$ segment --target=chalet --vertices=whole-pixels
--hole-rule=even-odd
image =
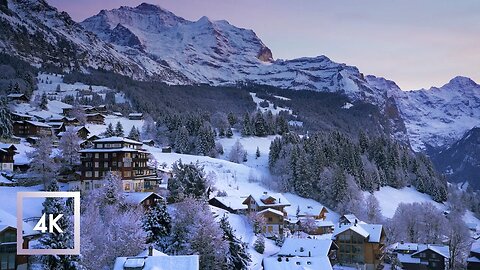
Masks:
[[[218,196],[210,199],[209,202],[210,205],[220,208],[235,214],[242,214],[246,213],[247,207],[247,206],[242,203],[244,199],[237,197],[239,196]]]
[[[77,118],[73,117],[65,117],[64,120],[65,125],[70,126],[77,126],[81,124],[79,120]]]
[[[100,137],[96,135],[94,135],[87,137],[85,140],[80,143],[80,146],[82,149],[89,148],[93,147],[93,142],[96,140],[100,139]]]
[[[52,127],[52,130],[54,134],[58,136],[60,132],[61,133],[62,133],[66,131],[66,128],[63,122],[47,122],[46,124]]]
[[[326,219],[329,212],[326,207],[321,205],[315,206],[311,206],[309,205],[305,207],[297,206],[297,208],[289,207],[287,208],[288,216],[286,221],[288,226],[291,231],[302,230],[311,235],[319,235],[328,233],[332,233],[334,226],[333,222]],[[304,229],[308,227],[308,232]]]
[[[342,225],[348,225],[358,223],[360,222],[360,218],[359,220],[354,214],[346,214],[342,216],[341,216],[339,220],[339,223]]]
[[[90,113],[85,115],[86,116],[86,120],[88,123],[99,124],[104,124],[105,120],[105,116],[99,113]]]
[[[449,246],[429,244],[408,243],[400,242],[392,245],[393,254],[396,255],[398,259],[402,265],[403,269],[408,270],[413,270],[430,269],[434,270],[447,269],[449,264],[450,258]]]
[[[28,103],[29,101],[28,97],[24,94],[17,93],[7,94],[7,99],[12,102],[23,103]]]
[[[134,257],[117,257],[113,266],[113,270],[151,270],[155,269],[168,270],[199,270],[199,255],[192,255],[170,256],[163,253],[150,247],[145,251]]]
[[[15,216],[0,209],[0,269],[4,270],[27,269],[28,260],[28,256],[22,255],[17,255],[17,220]],[[23,223],[23,244],[22,244],[25,249],[29,247],[29,243],[35,233],[32,229],[27,223]]]
[[[172,151],[172,147],[170,146],[165,146],[163,147],[162,148],[162,153],[171,153]]]
[[[149,146],[153,146],[151,147],[155,146],[155,144],[154,140],[143,140],[142,143]]]
[[[35,121],[15,121],[13,124],[13,132],[15,136],[25,137],[30,136],[51,136],[53,135],[52,131],[52,127],[49,125],[41,122]]]
[[[95,109],[96,111],[100,113],[105,114],[107,113],[107,109],[106,105],[98,105],[100,106],[96,106]]]
[[[123,180],[123,190],[126,192],[139,192],[145,190],[145,181],[153,181],[151,180],[160,181],[152,168],[147,165],[149,157],[149,153],[141,148],[142,143],[129,139],[118,137],[111,137],[100,139],[93,141],[93,147],[85,149],[79,151],[81,156],[81,164],[80,168],[81,174],[81,182],[71,183],[72,188],[76,187],[83,191],[98,188],[102,185],[102,180],[108,172],[113,172],[119,175]]]
[[[122,113],[118,112],[112,112],[112,114],[119,117],[123,117]]]
[[[160,180],[159,187],[159,189],[167,190],[168,188],[168,183],[171,178],[173,178],[173,173],[171,169],[163,168],[156,168],[157,174]]]
[[[32,116],[25,114],[15,112],[11,112],[10,114],[11,116],[11,120],[14,121],[23,121],[32,120]]]
[[[43,110],[41,111],[31,111],[27,113],[28,115],[32,116],[32,119],[41,122],[62,122],[64,116],[54,113],[53,113],[50,111]]]
[[[334,230],[333,237],[339,248],[337,255],[338,255],[338,261],[341,265],[352,266],[361,265],[366,269],[371,270],[376,269],[382,264],[383,260],[385,245],[385,233],[382,225],[361,223],[353,223],[355,224],[343,225],[341,224]]]
[[[63,107],[62,110],[62,115],[67,116],[69,116],[73,108],[72,106],[68,107]]]
[[[132,120],[142,120],[143,118],[143,113],[130,113],[128,116],[129,119]]]
[[[69,127],[67,128],[72,129],[75,131],[79,138],[86,140],[87,139],[90,132],[85,126],[80,126],[82,127]],[[64,131],[57,134],[58,137],[61,138],[66,130],[64,130]]]
[[[288,201],[283,195],[279,193],[271,194],[264,192],[261,196],[252,195],[248,196],[243,202],[242,204],[247,205],[247,213],[256,213],[263,216],[265,218],[266,224],[262,229],[264,234],[268,237],[279,236],[277,235],[283,236],[285,221],[287,214],[284,208],[291,205]]]
[[[320,235],[332,233],[334,229],[334,224],[332,221],[328,220],[315,219],[308,217],[306,218],[299,218],[297,223],[297,227],[310,235]]]
[[[467,260],[467,270],[473,270],[480,269],[480,242],[478,241],[473,243],[471,248],[469,256]]]
[[[152,192],[126,192],[125,194],[124,192],[125,201],[129,204],[136,206],[142,205],[144,209],[146,209],[157,204],[160,200],[165,200],[165,199],[156,193]]]
[[[276,255],[263,260],[263,266],[265,270],[292,269],[332,269],[332,260],[335,260],[335,253],[338,248],[332,240],[328,239],[319,240],[317,239],[286,238],[285,241],[280,250]]]
[[[14,156],[16,153],[17,148],[12,144],[6,144],[0,143],[0,170],[3,171],[7,171],[12,172],[14,169]]]

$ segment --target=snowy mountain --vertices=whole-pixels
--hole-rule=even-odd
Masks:
[[[432,160],[437,168],[439,170],[445,173],[450,181],[455,182],[464,182],[468,181],[471,186],[476,189],[480,189],[480,127],[475,127],[464,134],[462,138],[445,149],[431,154]]]
[[[250,82],[275,86],[283,88],[316,90],[330,92],[341,92],[354,99],[365,99],[376,104],[383,100],[375,90],[369,87],[362,75],[356,67],[336,63],[324,56],[309,58],[302,58],[291,60],[274,60],[272,53],[253,31],[236,27],[223,20],[215,22],[204,16],[197,21],[188,21],[158,6],[144,3],[136,7],[122,7],[111,10],[103,10],[98,14],[80,23],[86,28],[105,41],[115,44],[119,50],[128,51],[135,57],[143,56],[164,64],[188,78],[191,82],[217,85],[222,84],[233,84],[239,82]]]
[[[15,55],[37,66],[54,67],[66,71],[76,70],[85,72],[89,68],[99,68],[113,71],[117,73],[140,79],[150,76],[166,78],[176,77],[168,68],[148,59],[141,62],[131,58],[123,52],[116,51],[110,44],[103,41],[93,34],[85,30],[77,23],[73,21],[67,13],[59,11],[43,0],[10,0],[0,2],[0,51]]]

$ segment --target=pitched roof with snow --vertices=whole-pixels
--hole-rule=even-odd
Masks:
[[[380,242],[382,234],[383,228],[383,226],[378,224],[374,224],[358,223],[359,224],[343,225],[339,226],[335,228],[333,235],[333,237],[335,237],[340,234],[348,230],[351,230],[355,232],[365,238],[368,238],[368,242],[372,243],[376,243]]]
[[[329,239],[319,239],[297,238],[286,238],[284,243],[277,255],[282,256],[316,257],[321,256],[328,256],[331,247],[333,242]]]
[[[440,255],[445,258],[450,258],[449,246],[426,244],[428,245],[423,245],[419,246],[419,250],[411,255],[412,257],[424,252],[427,250],[430,250]]]
[[[25,122],[38,127],[51,128],[52,128],[51,126],[45,123],[40,122],[36,121],[25,121]]]
[[[291,257],[287,258],[275,257],[269,257],[263,259],[264,270],[310,270],[317,269],[328,270],[332,270],[332,267],[328,257]]]
[[[125,192],[124,195],[126,201],[130,203],[136,204],[140,204],[144,202],[143,201],[153,195],[154,196],[158,198],[162,197],[156,193],[152,192]]]
[[[252,197],[258,205],[258,206],[262,207],[281,206],[290,206],[290,202],[280,193],[264,193],[260,195],[250,195],[249,198]],[[274,203],[265,203],[266,199],[267,200],[272,198],[273,202]],[[248,200],[248,198],[242,203],[246,204],[246,200]]]
[[[168,255],[160,251],[153,248],[152,251],[152,256],[168,256]],[[145,250],[136,256],[137,257],[147,257],[149,253],[149,250],[147,249]]]
[[[267,212],[272,213],[276,215],[283,216],[283,212],[281,212],[281,211],[270,208],[266,208],[268,209],[265,209],[261,211],[258,212],[258,214],[262,214],[267,213]]]
[[[122,152],[127,152],[144,153],[148,153],[147,151],[143,151],[138,149],[135,149],[127,147],[122,147],[124,148],[110,148],[102,149],[92,148],[84,149],[77,152],[82,153],[103,153]]]
[[[346,214],[341,217],[344,218],[350,223],[356,223],[357,220],[357,223],[361,220],[359,219],[353,214]]]
[[[14,144],[10,144],[0,143],[0,149],[9,149],[13,147],[13,150],[17,150],[17,149]]]
[[[1,209],[0,210],[0,227],[3,227],[2,231],[3,230],[7,228],[5,227],[10,227],[17,228],[17,217]],[[32,226],[24,222],[22,224],[23,233],[24,237],[26,235],[31,235],[38,234],[38,232],[34,231]]]
[[[126,268],[131,267],[133,268],[138,267],[141,269],[145,269],[178,270],[180,269],[185,270],[199,270],[199,255],[189,255],[187,256],[159,256],[137,257],[120,257],[116,258],[113,270],[123,270]]]
[[[120,137],[109,137],[100,139],[94,141],[94,143],[98,143],[113,142],[123,142],[133,144],[142,145],[142,143],[137,141],[126,138]]]

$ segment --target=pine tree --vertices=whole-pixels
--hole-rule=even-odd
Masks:
[[[140,139],[140,132],[138,130],[135,126],[133,126],[129,133],[128,137],[127,138],[137,141],[141,140]]]
[[[142,222],[142,226],[147,234],[147,238],[146,243],[148,244],[152,243],[158,247],[164,252],[167,248],[169,243],[168,239],[170,235],[171,231],[171,218],[167,210],[166,202],[162,197],[155,205],[150,207],[147,211],[143,217]]]
[[[212,156],[212,152],[215,148],[215,136],[211,127],[206,123],[205,123],[199,128],[196,143],[196,147],[197,153],[206,156]]]
[[[59,232],[54,229],[54,231],[43,234],[39,240],[40,244],[45,248],[50,249],[73,249],[74,243],[72,217],[72,213],[66,205],[64,200],[60,198],[46,198],[43,204],[44,209],[43,213],[46,217],[44,226],[48,227],[48,218],[49,214],[53,214],[56,217],[61,214],[63,215],[56,223],[63,232]],[[80,269],[78,256],[66,255],[51,255],[42,257],[42,261],[47,269],[66,269],[71,270]],[[58,191],[59,189],[56,181],[52,181],[47,190],[50,191]]]
[[[366,202],[366,220],[364,220],[368,223],[380,224],[383,220],[383,218],[378,200],[376,198],[373,194],[370,194],[366,199],[365,204]]]
[[[123,204],[122,185],[122,179],[115,173],[111,172],[107,172],[107,173],[103,180],[104,184],[103,188],[102,189],[103,199],[103,203],[106,205],[119,205]]]
[[[343,170],[339,168],[336,168],[334,172],[333,179],[332,187],[331,188],[333,201],[334,205],[336,205],[340,203],[346,197],[347,191],[347,187],[348,187],[346,178],[345,174]]]
[[[40,103],[39,105],[40,109],[45,110],[47,110],[48,101],[46,93],[43,93],[41,97]]]
[[[257,145],[256,152],[256,158],[257,160],[260,156],[260,151],[258,146]]]
[[[190,197],[197,199],[204,200],[208,197],[209,184],[206,179],[203,167],[201,167],[197,164],[189,163],[191,164],[185,164],[180,161],[173,163],[173,177],[172,181],[169,181],[168,190],[170,191],[170,195],[169,200],[173,202],[179,202],[184,200],[185,198]]]
[[[227,116],[228,121],[230,125],[230,126],[234,126],[237,122],[237,117],[231,112],[229,112]]]
[[[115,136],[120,137],[124,137],[124,132],[123,125],[118,121],[115,128]]]
[[[228,269],[233,269],[244,270],[248,269],[248,266],[251,261],[250,255],[247,249],[248,248],[247,244],[238,239],[235,235],[231,226],[230,225],[226,216],[223,216],[220,221],[220,227],[223,231],[223,239],[228,243],[229,247],[228,252],[226,255],[226,259],[225,268]]]
[[[175,151],[178,153],[184,154],[189,152],[189,133],[185,126],[181,126],[177,131],[177,133],[175,139]]]
[[[257,136],[262,137],[267,135],[267,129],[266,122],[264,118],[262,113],[259,111],[258,110],[254,118],[254,135]]]
[[[114,137],[115,135],[115,133],[112,123],[109,123],[106,129],[105,134],[106,137]]]
[[[0,138],[7,139],[7,138],[11,138],[13,134],[13,123],[11,119],[11,116],[7,101],[5,98],[1,98],[0,101],[0,127],[1,125],[0,132]]]
[[[261,254],[263,254],[265,250],[265,240],[263,235],[259,235],[254,243],[254,250]]]
[[[242,135],[243,136],[248,136],[252,135],[251,125],[249,113],[245,113],[243,122]]]
[[[227,138],[231,138],[233,136],[233,132],[231,127],[228,127],[226,131],[226,136]]]

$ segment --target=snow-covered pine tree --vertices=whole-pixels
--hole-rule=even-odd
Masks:
[[[153,244],[158,247],[162,251],[166,251],[169,244],[169,238],[171,231],[171,218],[167,210],[166,200],[161,199],[153,206],[149,207],[142,219],[142,226],[147,234],[146,244]]]
[[[369,194],[371,195],[368,195],[365,201],[366,205],[365,206],[366,210],[366,214],[365,214],[367,223],[380,224],[383,220],[383,218],[378,200],[376,198],[373,194]]]
[[[247,244],[243,242],[238,238],[236,237],[232,228],[228,221],[228,218],[225,216],[223,216],[220,221],[220,227],[223,231],[223,239],[229,244],[228,252],[226,255],[226,266],[225,264],[226,269],[233,269],[244,270],[248,269],[248,266],[251,261],[250,255],[247,250]]]
[[[181,126],[177,131],[177,133],[175,139],[175,151],[182,154],[190,152],[189,151],[189,133],[185,126]]]
[[[1,125],[0,134],[0,138],[7,139],[7,138],[11,138],[13,134],[13,123],[11,119],[10,109],[9,109],[7,101],[5,98],[1,98],[0,101],[0,127]]]
[[[47,110],[48,100],[46,93],[43,93],[41,97],[40,103],[39,104],[39,108],[43,110]]]
[[[124,198],[122,192],[122,179],[115,173],[111,172],[107,172],[103,180],[104,184],[104,185],[102,189],[103,199],[103,204],[108,205],[121,205],[125,202],[123,202]]]
[[[252,134],[252,129],[250,119],[250,117],[248,113],[245,113],[243,121],[242,132],[242,136],[251,136]]]
[[[68,207],[66,207],[65,201],[61,198],[46,198],[43,204],[44,209],[43,212],[46,215],[45,226],[49,228],[48,217],[49,214],[53,214],[55,217],[60,214],[64,214],[56,223],[63,232],[59,232],[55,230],[52,232],[47,232],[42,235],[39,241],[43,248],[50,249],[72,249],[74,245],[73,233],[72,214]],[[42,259],[44,266],[48,269],[66,269],[71,270],[82,269],[79,264],[79,257],[70,255],[50,255],[48,256],[43,256]],[[59,190],[57,182],[54,179],[47,188],[48,191],[57,191]]]
[[[106,137],[114,137],[115,135],[115,131],[113,127],[112,123],[109,123],[106,129],[105,134]]]
[[[254,118],[254,135],[257,136],[262,137],[267,135],[267,128],[265,120],[263,114],[260,112],[262,111],[257,111]]]
[[[265,250],[265,239],[263,235],[259,235],[254,243],[254,250],[261,254],[263,254]]]
[[[228,157],[231,162],[239,163],[243,162],[244,159],[246,155],[246,150],[245,152],[243,145],[239,142],[241,141],[237,140],[231,149]]]
[[[153,119],[150,115],[146,114],[144,118],[144,123],[142,127],[141,136],[142,138],[146,140],[150,139],[154,139],[156,135],[156,128],[155,123]]]
[[[118,121],[115,128],[115,136],[120,137],[124,137],[124,131],[123,126],[120,121]]]
[[[197,153],[206,156],[211,156],[215,157],[216,156],[212,153],[215,148],[215,135],[212,129],[209,124],[205,123],[199,128],[196,143],[196,147]]]
[[[258,146],[257,145],[256,152],[256,158],[257,160],[260,156],[260,151]]]
[[[45,190],[50,182],[54,179],[58,170],[58,165],[52,157],[51,159],[52,149],[52,141],[51,137],[41,137],[34,146],[34,150],[31,152],[27,152],[27,156],[30,160],[30,167],[29,171],[39,178],[43,182]],[[33,177],[30,179],[34,179]]]
[[[233,132],[231,126],[229,126],[226,130],[225,134],[227,138],[231,138],[233,136]]]
[[[132,127],[129,133],[127,138],[137,141],[141,140],[140,139],[140,134],[138,130],[135,126],[132,126]]]
[[[205,176],[205,173],[202,167],[197,164],[193,163],[187,164],[182,163],[180,159],[179,161],[173,164],[173,174],[174,176],[168,187],[168,189],[170,192],[169,200],[173,202],[179,202],[184,200],[185,198],[190,197],[201,200],[205,200],[208,196],[208,191],[210,188],[209,184]]]
[[[76,131],[72,127],[68,127],[61,138],[59,142],[59,149],[61,152],[61,158],[64,164],[68,166],[72,166],[80,162],[80,155],[78,151],[80,150],[80,139]]]

